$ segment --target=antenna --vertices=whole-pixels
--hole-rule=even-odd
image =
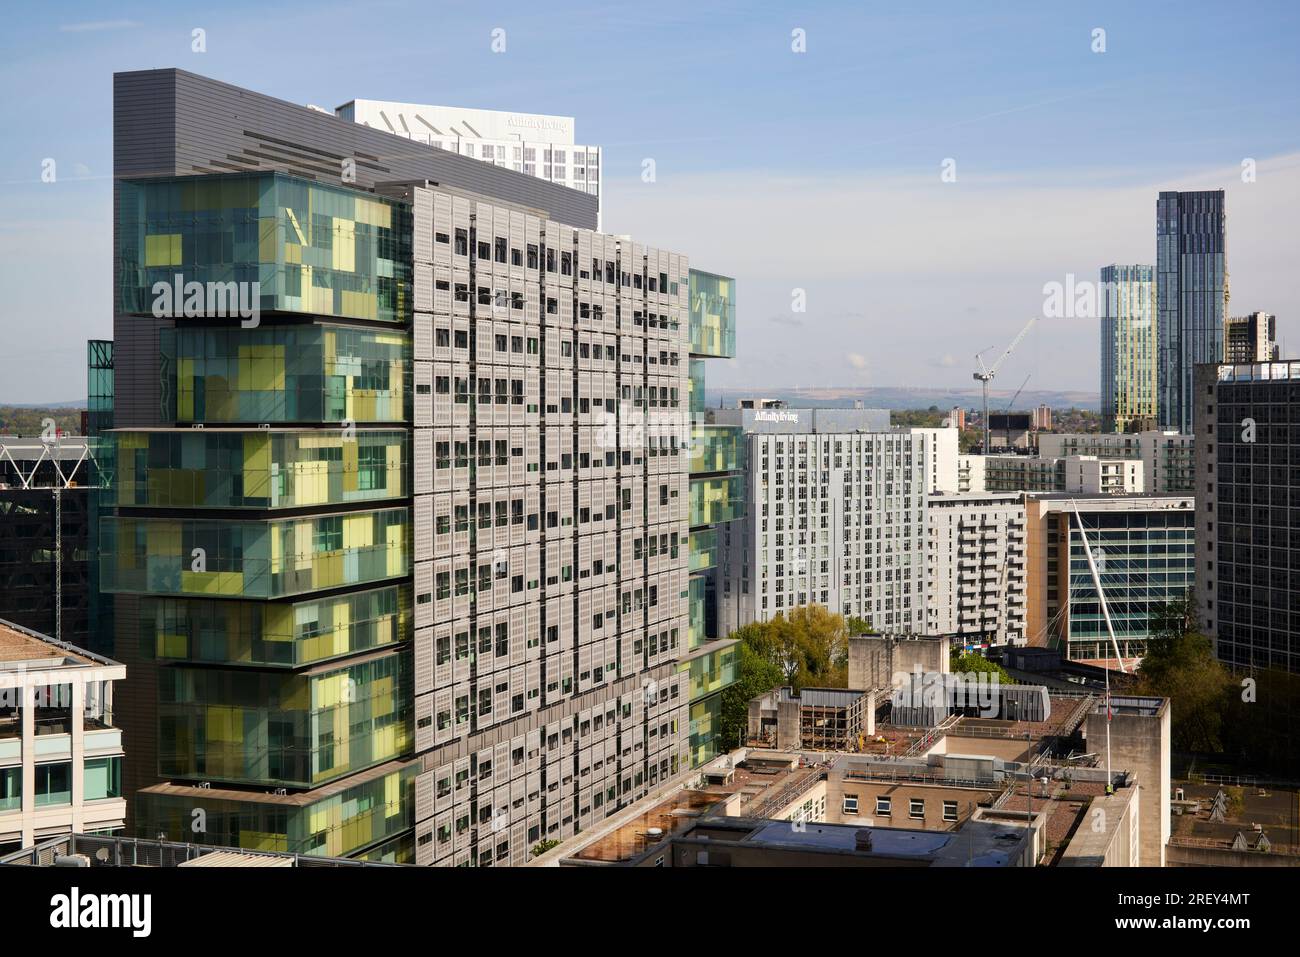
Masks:
[[[1125,673],[1122,656],[1115,636],[1106,600],[1089,541],[1075,500],[1071,500],[1080,533],[1091,576],[1096,589],[1105,624],[1115,652],[1117,662],[1121,673]],[[1111,766],[1110,725],[1112,716],[1109,677],[1109,667],[1105,667],[1106,745],[1106,795],[1112,794],[1113,782]]]

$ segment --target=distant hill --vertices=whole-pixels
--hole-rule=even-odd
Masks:
[[[982,404],[982,393],[978,388],[964,389],[832,386],[820,388],[783,389],[747,388],[708,389],[705,402],[711,407],[724,406],[733,407],[738,399],[745,397],[783,399],[793,406],[851,407],[856,400],[868,408],[903,409],[923,409],[933,405],[943,410],[958,406],[969,409],[978,409]],[[1024,411],[1045,403],[1054,409],[1077,408],[1097,411],[1101,407],[1098,393],[1024,390],[1016,399],[1016,409]],[[991,390],[989,398],[990,411],[1002,411],[1014,395],[1014,390]]]

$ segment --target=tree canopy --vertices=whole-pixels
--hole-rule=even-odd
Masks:
[[[819,605],[806,605],[777,616],[767,622],[754,622],[734,631],[729,637],[739,640],[736,657],[737,680],[723,691],[719,734],[721,748],[735,748],[742,741],[751,699],[775,687],[786,685],[799,689],[806,687],[848,687],[848,635],[851,630],[843,617]]]

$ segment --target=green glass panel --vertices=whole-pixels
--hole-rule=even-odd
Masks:
[[[172,841],[202,842],[210,845],[339,857],[349,856],[391,843],[414,826],[414,781],[420,767],[411,764],[310,803],[296,804],[250,798],[204,797],[200,790],[181,796],[140,791],[137,798],[136,832],[139,837],[157,838],[160,833]],[[192,833],[193,809],[202,808],[206,815],[206,829],[201,835]]]
[[[167,432],[116,433],[116,504],[129,506],[273,509],[343,504],[405,497],[408,493],[409,434],[403,431],[338,430],[302,432],[186,430]]]
[[[697,356],[735,358],[735,279],[692,269],[689,277],[691,354]]]
[[[121,768],[122,757],[112,757],[84,760],[84,780],[83,791],[85,801],[122,797]]]
[[[715,694],[736,681],[736,656],[735,647],[731,646],[690,660],[683,669],[689,672],[690,684],[690,700],[694,702],[704,697]]]
[[[263,522],[109,516],[101,519],[100,587],[107,592],[214,597],[278,598],[409,575],[409,511],[404,508]]]
[[[164,777],[197,778],[227,783],[314,786],[409,753],[413,740],[410,654],[393,654],[313,674],[177,667],[159,670],[158,740],[159,772]]]
[[[161,414],[169,422],[222,423],[382,423],[410,421],[411,401],[409,390],[411,351],[409,335],[405,330],[374,330],[322,325],[205,329],[187,328],[165,329],[160,332],[163,391]]]
[[[716,564],[717,556],[717,534],[715,529],[709,528],[703,528],[689,532],[690,557],[689,570],[692,574],[712,567]]]
[[[717,694],[691,703],[689,710],[689,744],[692,768],[697,768],[709,762],[728,746],[718,740],[718,733],[721,717],[721,695]]]
[[[147,659],[267,666],[296,667],[362,651],[392,646],[410,637],[412,589],[409,583],[305,601],[272,603],[248,601],[148,598],[142,600],[139,614],[141,655]]]
[[[743,471],[745,462],[744,431],[738,426],[706,425],[692,425],[692,439],[690,451],[689,471],[693,475],[710,473]]]
[[[411,316],[411,216],[405,204],[372,194],[316,183],[276,173],[263,173],[121,181],[118,194],[119,306],[125,313],[177,315],[186,322],[180,303],[166,304],[160,284],[173,287],[190,283],[203,284],[205,314],[215,314],[235,283],[243,305],[251,305],[254,291],[259,312],[279,311],[404,323]]]
[[[706,363],[704,359],[691,358],[689,362],[689,378],[688,382],[689,408],[692,421],[696,420],[705,412]]]
[[[744,477],[740,475],[706,478],[691,478],[690,483],[690,524],[691,528],[731,521],[744,515]]]

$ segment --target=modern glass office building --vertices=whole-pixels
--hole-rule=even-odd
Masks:
[[[99,522],[100,586],[121,609],[114,638],[149,664],[154,746],[136,783],[135,831],[302,852],[413,858],[412,807],[401,799],[413,775],[399,770],[363,787],[361,798],[309,800],[296,815],[278,809],[266,797],[300,795],[412,756],[414,730],[410,636],[410,232],[408,207],[390,199],[267,172],[123,180],[118,184],[117,265],[119,316],[164,320],[157,332],[158,417],[149,427],[115,430],[112,481],[105,497],[114,509]],[[216,802],[181,801],[202,811],[199,829],[173,819],[175,788],[209,791],[224,791]],[[383,826],[359,827],[344,814],[353,800],[367,803]],[[159,315],[159,297],[169,286],[184,293]],[[256,305],[256,313],[234,313],[230,302]],[[213,290],[227,298],[214,310]]]
[[[734,279],[690,269],[690,551],[688,660],[683,667],[690,675],[690,746],[692,763],[698,767],[729,747],[729,743],[717,740],[722,690],[736,680],[734,643],[719,634],[717,571],[718,527],[745,515],[744,481],[745,449],[742,427],[710,422],[704,399],[706,361],[711,358],[735,358],[736,293]]]
[[[1156,286],[1158,353],[1157,411],[1160,427],[1192,435],[1193,423],[1192,383],[1196,364],[1222,362],[1224,345],[1224,324],[1229,296],[1226,260],[1226,210],[1223,190],[1187,192],[1161,191],[1156,204],[1157,249]]]
[[[1075,660],[1100,661],[1114,656],[1079,524],[1081,520],[1096,563],[1115,635],[1125,660],[1142,655],[1153,627],[1172,603],[1190,599],[1195,579],[1195,517],[1192,495],[1100,494],[1082,495],[1054,493],[1026,495],[1028,576],[1028,634],[1039,635]]]
[[[1109,265],[1101,269],[1101,333],[1100,380],[1101,410],[1106,431],[1127,432],[1136,421],[1149,426],[1156,419],[1157,395],[1156,288],[1153,267],[1148,265]]]
[[[116,211],[113,465],[98,526],[100,585],[114,599],[107,644],[131,665],[121,718],[138,757],[127,770],[130,829],[141,836],[400,862],[477,866],[525,863],[542,840],[562,840],[594,825],[716,752],[711,715],[734,667],[729,649],[691,616],[694,578],[710,569],[709,526],[725,519],[737,447],[724,431],[702,430],[699,444],[685,438],[695,322],[686,256],[596,232],[597,197],[172,69],[115,76]],[[699,315],[712,343],[701,355],[731,355],[732,282],[713,276]]]
[[[1197,370],[1197,426],[1209,440],[1197,446],[1198,541],[1201,547],[1197,589],[1200,624],[1214,640],[1217,656],[1232,667],[1300,673],[1300,510],[1300,362],[1277,361],[1260,363],[1207,365]]]

